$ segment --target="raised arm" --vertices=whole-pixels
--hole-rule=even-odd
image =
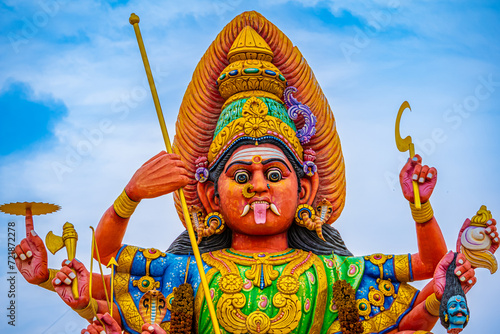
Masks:
[[[401,171],[400,176],[400,181],[404,197],[409,201],[413,217],[415,221],[418,247],[418,253],[412,254],[411,259],[414,280],[419,280],[431,278],[437,265],[441,259],[446,254],[447,250],[445,241],[439,226],[434,216],[429,200],[437,181],[437,170],[433,167],[426,166],[421,164],[422,159],[418,154],[413,159],[409,159]],[[418,182],[421,201],[421,209],[417,209],[414,205],[414,198],[412,182],[414,179]]]
[[[164,150],[142,165],[135,173],[127,185],[122,193],[110,208],[103,215],[96,229],[96,240],[103,263],[107,263],[112,256],[115,256],[122,245],[122,241],[130,218],[135,208],[143,198],[155,198],[172,192],[188,184],[189,180],[189,173],[185,165],[177,154],[167,154]]]

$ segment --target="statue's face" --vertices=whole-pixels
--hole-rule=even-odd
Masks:
[[[468,313],[466,302],[463,296],[457,295],[452,297],[448,300],[447,307],[447,311],[449,318],[450,325],[463,325],[466,321]]]
[[[247,235],[273,235],[281,233],[287,230],[293,222],[296,209],[299,201],[297,176],[291,164],[280,148],[271,144],[262,144],[257,146],[253,145],[245,145],[238,148],[229,159],[218,180],[218,188],[220,199],[221,212],[229,228],[234,232]]]

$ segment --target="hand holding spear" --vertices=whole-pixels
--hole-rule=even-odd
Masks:
[[[196,262],[200,277],[205,298],[209,311],[213,326],[214,333],[220,334],[220,331],[208,284],[203,266],[196,238],[182,187],[178,192],[181,203],[185,221]],[[155,107],[160,125],[166,149],[169,154],[173,153],[168,133],[162,111],[153,78],[146,52],[143,42],[139,27],[139,18],[136,14],[132,13],[129,19],[130,24],[133,25],[147,76]]]

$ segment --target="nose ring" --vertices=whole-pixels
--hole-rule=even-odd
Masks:
[[[267,183],[267,188],[270,189],[270,185],[268,184]]]
[[[248,192],[251,191],[253,189],[253,185],[249,183],[248,183],[246,184],[245,184],[242,190],[242,193],[244,197],[248,199],[253,197],[254,195],[255,197],[256,192]]]

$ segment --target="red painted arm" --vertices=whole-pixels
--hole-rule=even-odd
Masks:
[[[105,211],[96,229],[95,236],[100,255],[100,259],[103,264],[107,264],[112,257],[116,257],[117,253],[121,247],[123,238],[129,222],[129,218],[125,219],[118,216],[114,210],[113,205]],[[94,257],[97,261],[97,256],[95,253]]]
[[[433,216],[429,221],[422,223],[416,223],[416,229],[418,248],[418,253],[412,255],[411,257],[413,276],[414,280],[421,280],[431,278],[437,265],[447,251],[446,243],[436,220]],[[422,160],[418,154],[413,159],[409,159],[400,172],[400,182],[403,194],[410,203],[414,203],[414,195],[412,182],[417,181],[419,188],[421,203],[423,204],[429,201],[437,181],[437,170],[433,167],[426,166],[421,164]]]
[[[416,223],[416,228],[418,248],[418,253],[412,254],[411,257],[413,276],[414,280],[422,280],[431,278],[437,265],[441,259],[446,254],[447,250],[445,241],[439,226],[434,216],[431,220],[425,223]]]
[[[142,165],[133,176],[125,188],[125,192],[131,200],[138,202],[145,198],[155,198],[172,192],[188,184],[190,180],[190,174],[178,155],[174,154],[168,154],[162,151]],[[129,218],[122,218],[117,215],[112,205],[104,214],[99,223],[96,230],[96,240],[101,258],[101,263],[108,263],[109,259],[115,256],[121,247],[123,238],[128,224]]]

